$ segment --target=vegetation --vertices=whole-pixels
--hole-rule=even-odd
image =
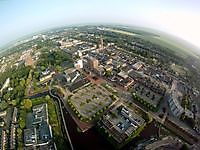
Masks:
[[[8,106],[7,102],[5,101],[1,101],[0,104],[0,110],[5,110]]]
[[[158,108],[149,103],[140,97],[135,93],[132,94],[133,99],[139,102],[145,106],[152,111],[156,112],[157,110],[158,112]]]
[[[49,50],[44,50],[41,55],[39,60],[37,64],[37,66],[40,66],[40,68],[43,72],[47,67],[52,66],[57,67],[55,68],[60,69],[60,67],[58,67],[62,64],[60,63],[67,62],[70,64],[68,65],[72,64],[72,60],[70,56],[65,53],[65,52],[60,50],[54,51],[49,52]]]
[[[191,105],[191,104],[190,100],[189,95],[184,95],[181,103],[181,106],[186,109],[186,108],[189,109],[190,109]]]
[[[50,117],[49,118],[49,122],[52,127],[53,135],[57,148],[58,149],[65,149],[66,147],[66,142],[61,129],[61,124],[59,116],[60,116],[59,114],[58,107],[57,103],[52,100],[48,94],[45,98],[42,99],[45,99],[41,101],[45,101],[48,105],[48,112]],[[39,101],[38,102],[39,104]]]
[[[2,99],[7,102],[11,100],[16,100],[17,104],[21,103],[20,102],[20,100],[24,99],[25,96],[26,82],[30,69],[30,67],[27,67],[23,65],[22,65],[17,68],[13,68],[1,74],[0,73],[0,77],[1,83],[4,83],[7,78],[10,78],[10,82],[9,87],[13,88],[12,89],[11,91],[6,90],[8,89],[3,90],[3,97]]]
[[[32,101],[29,99],[24,99],[21,103],[22,107],[23,105],[25,109],[29,111],[31,110],[32,105]]]
[[[27,110],[30,110],[31,107],[37,105],[44,103],[47,103],[48,105],[48,112],[50,117],[49,118],[49,122],[52,128],[53,134],[54,139],[57,147],[59,149],[64,149],[65,146],[66,148],[66,144],[65,139],[62,133],[61,126],[58,109],[57,103],[56,103],[51,99],[49,95],[45,96],[47,97],[40,97],[35,99],[29,100],[31,99],[24,99],[21,104],[19,115],[19,120],[18,120],[20,129],[19,127],[18,131],[19,129],[18,135],[19,145],[21,144],[23,137],[22,139],[21,131],[25,128],[26,122]]]

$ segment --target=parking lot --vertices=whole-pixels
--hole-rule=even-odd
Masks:
[[[134,87],[134,89],[139,96],[149,103],[156,107],[157,107],[158,104],[162,96],[154,92],[150,89],[142,85],[138,84],[137,83]]]
[[[91,117],[104,108],[110,105],[113,101],[111,97],[110,98],[111,93],[107,91],[104,87],[100,86],[97,86],[93,84],[92,84],[88,86],[79,90],[70,98],[72,103],[76,108],[79,113],[84,117],[89,118]]]

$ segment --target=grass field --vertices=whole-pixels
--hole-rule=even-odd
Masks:
[[[114,29],[110,28],[106,28],[103,30],[108,31],[124,34],[129,35],[131,35],[133,36],[138,35],[134,33],[121,30]]]

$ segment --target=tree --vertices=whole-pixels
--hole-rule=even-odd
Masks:
[[[60,72],[62,71],[62,67],[58,65],[56,65],[56,69],[59,73]]]
[[[20,84],[22,87],[25,86],[25,79],[22,79],[20,82]]]
[[[29,99],[24,99],[22,103],[22,104],[26,110],[30,110],[32,106],[32,101]]]
[[[0,110],[2,110],[6,109],[8,105],[5,101],[1,101],[0,104]]]
[[[34,74],[35,79],[39,80],[39,77],[40,75],[38,71],[35,71]]]
[[[50,100],[50,96],[48,95],[46,96],[45,97],[46,100]]]
[[[10,95],[11,94],[7,93],[3,95],[3,99],[7,101],[10,97]]]
[[[14,106],[18,105],[17,104],[17,100],[13,99],[15,100],[10,101],[10,104]]]
[[[18,136],[22,137],[21,136],[22,134],[22,130],[19,128],[17,128],[17,132]]]
[[[25,120],[23,118],[19,118],[19,125],[22,130],[25,126]]]
[[[40,69],[43,71],[45,71],[46,67],[45,66],[41,66]]]

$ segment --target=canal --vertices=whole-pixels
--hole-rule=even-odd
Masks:
[[[105,137],[103,137],[95,127],[94,127],[83,133],[79,131],[77,126],[75,122],[67,111],[63,105],[62,107],[68,130],[73,146],[75,150],[111,150],[115,148],[107,141]],[[156,125],[155,121],[154,121],[148,125],[141,133],[140,136],[135,138],[131,141],[124,147],[123,146],[122,150],[130,150],[137,146],[138,142],[144,139],[149,139],[153,136],[156,136],[158,132],[158,128]],[[58,99],[53,99],[56,100]]]
[[[64,113],[66,121],[71,140],[75,150],[111,150],[115,148],[106,140],[106,138],[101,135],[94,127],[83,133],[78,131],[76,123],[74,121],[69,114],[69,112],[68,114],[64,108]],[[131,149],[136,146],[139,141],[143,139],[148,139],[152,136],[157,135],[158,131],[158,127],[155,124],[155,122],[153,122],[147,126],[140,135],[140,136],[135,138],[125,146],[122,150],[127,150]]]

